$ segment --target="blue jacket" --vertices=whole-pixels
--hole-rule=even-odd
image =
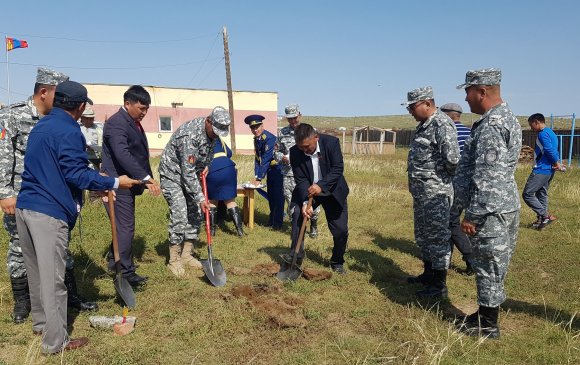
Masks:
[[[261,180],[265,179],[270,167],[275,168],[280,168],[274,158],[274,154],[277,140],[277,137],[265,129],[260,136],[254,137],[255,157],[255,174],[256,178]]]
[[[220,137],[216,142],[213,151],[214,155],[208,171],[208,175],[214,172],[228,167],[235,166],[235,163],[231,160],[232,154],[231,150]]]
[[[36,211],[66,222],[71,230],[74,226],[82,202],[82,189],[99,190],[106,190],[114,188],[115,178],[102,176],[88,167],[87,155],[85,151],[85,140],[78,124],[70,115],[60,108],[54,108],[48,115],[41,119],[31,132],[29,137],[25,155],[21,189],[17,199],[16,208]]]
[[[544,174],[549,175],[553,173],[552,165],[557,162],[560,158],[558,150],[558,138],[550,128],[546,127],[538,133],[535,149],[534,148],[536,164],[533,169],[533,172],[539,174]]]

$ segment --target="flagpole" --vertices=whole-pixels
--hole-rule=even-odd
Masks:
[[[10,89],[10,85],[9,66],[9,61],[7,43],[7,37],[5,37],[5,41],[4,46],[6,54],[6,58],[7,78],[7,85],[8,101],[8,105],[11,105]]]

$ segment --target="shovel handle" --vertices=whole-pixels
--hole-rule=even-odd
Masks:
[[[212,239],[210,229],[210,222],[209,211],[206,209],[204,213],[205,217],[205,223],[208,246],[208,250],[210,248],[212,243]],[[204,195],[205,201],[209,206],[209,202],[207,190],[207,184],[206,179],[207,173],[202,173],[201,176],[203,193]]]
[[[298,241],[296,242],[293,260],[293,264],[295,264],[299,251],[303,244],[305,231],[306,229],[306,224],[309,219],[306,219],[306,217],[303,217],[303,220],[298,238]],[[313,197],[311,196],[308,201],[307,206],[307,210],[311,208],[313,201]]]
[[[117,233],[116,224],[115,212],[114,203],[114,195],[112,190],[108,190],[108,199],[109,215],[111,227],[112,235],[112,242],[114,258],[116,263],[120,261]]]

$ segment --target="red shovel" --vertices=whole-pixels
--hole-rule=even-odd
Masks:
[[[225,286],[226,282],[226,274],[219,259],[213,259],[212,250],[212,237],[210,231],[210,222],[209,211],[205,209],[205,221],[207,241],[208,259],[201,260],[203,270],[211,284],[217,287]],[[202,187],[206,203],[209,203],[207,190],[206,173],[202,173]]]

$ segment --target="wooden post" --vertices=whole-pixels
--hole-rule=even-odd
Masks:
[[[223,29],[224,56],[225,60],[226,76],[228,97],[230,118],[231,120],[230,129],[231,143],[231,147],[232,153],[236,154],[235,127],[234,114],[233,95],[231,79],[230,63],[228,42],[227,31],[226,25]]]
[[[352,143],[352,155],[354,155],[356,154],[355,150],[356,152],[355,144],[356,146],[356,131],[357,131],[355,127],[353,127],[353,131],[352,140],[351,145]]]

